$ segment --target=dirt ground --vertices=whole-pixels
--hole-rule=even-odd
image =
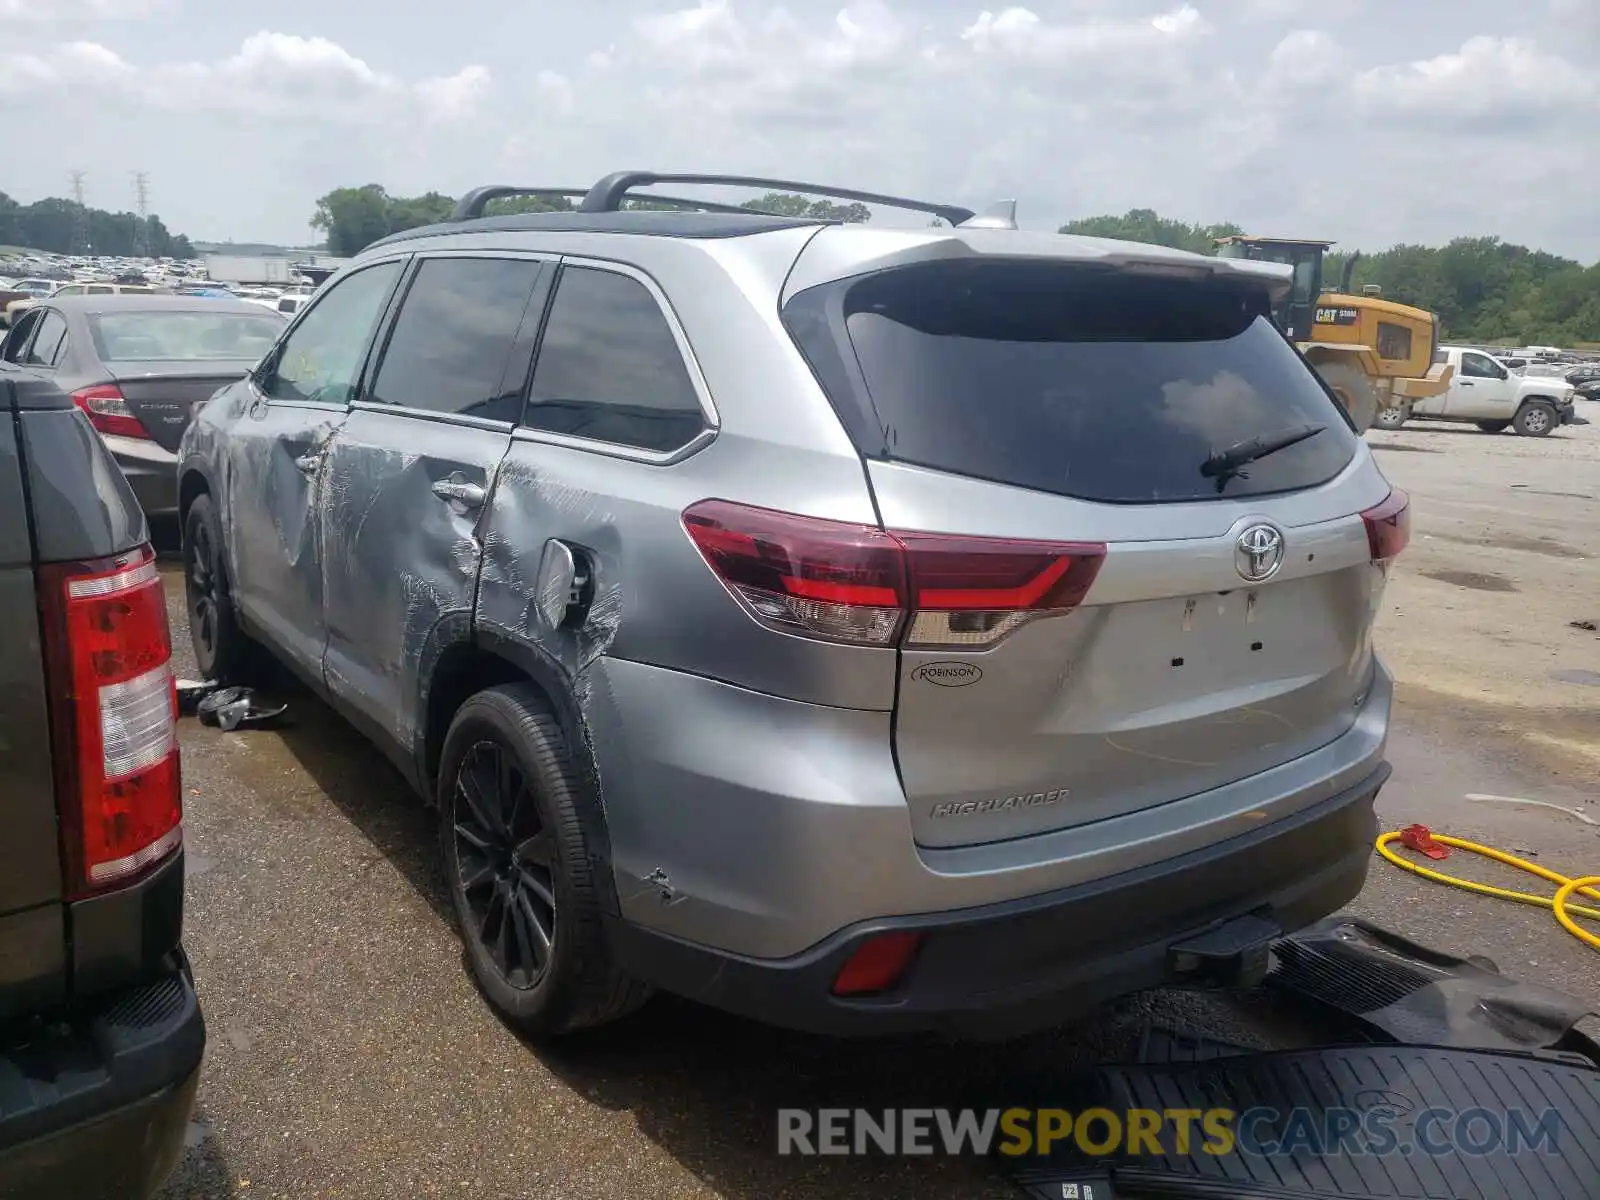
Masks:
[[[1148,1021],[1252,1044],[1282,1043],[1285,1013],[1191,993],[1163,991],[1132,999],[1091,1022],[996,1046],[951,1044],[934,1039],[864,1043],[803,1037],[662,998],[622,1025],[576,1041],[543,1044],[520,1039],[491,1016],[467,976],[436,864],[433,824],[378,752],[309,697],[296,697],[285,729],[225,734],[183,722],[189,884],[185,940],[193,958],[211,1039],[188,1151],[162,1200],[232,1197],[686,1197],[690,1198],[1016,1196],[987,1164],[916,1159],[863,1161],[779,1159],[772,1146],[776,1107],[1008,1104],[1096,1062],[1126,1054]],[[1379,647],[1401,683],[1389,750],[1395,773],[1378,804],[1387,827],[1417,822],[1521,852],[1566,873],[1600,872],[1600,809],[1600,634],[1569,623],[1600,618],[1600,404],[1593,423],[1540,440],[1425,426],[1370,438],[1383,469],[1414,497],[1414,542],[1393,573]],[[1600,956],[1561,931],[1548,912],[1449,890],[1376,861],[1354,911],[1441,949],[1491,956],[1508,972],[1600,1001]],[[168,571],[181,673],[192,672],[177,572]],[[1521,886],[1526,882],[1457,854],[1449,869]],[[1485,794],[1540,801],[1559,808],[1468,799]]]
[[[1455,727],[1474,740],[1487,738],[1520,763],[1533,765],[1562,781],[1600,780],[1600,631],[1574,627],[1586,621],[1600,626],[1600,405],[1584,404],[1597,423],[1563,429],[1544,440],[1484,434],[1469,426],[1419,424],[1369,438],[1386,475],[1413,494],[1413,542],[1389,586],[1379,648],[1402,685],[1401,702],[1410,717]]]

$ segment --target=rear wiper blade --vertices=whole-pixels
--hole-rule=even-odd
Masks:
[[[1199,468],[1203,476],[1224,479],[1237,473],[1241,467],[1313,437],[1326,430],[1326,425],[1305,424],[1273,434],[1260,436],[1242,441],[1224,450],[1213,452]]]

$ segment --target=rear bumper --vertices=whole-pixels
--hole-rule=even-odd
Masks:
[[[1077,887],[958,912],[875,920],[842,931],[803,955],[778,962],[724,954],[615,920],[611,933],[626,967],[671,992],[764,1021],[824,1034],[879,1034],[939,1030],[981,1036],[1006,1036],[1057,1025],[1111,998],[1156,985],[1230,979],[1230,963],[1194,959],[1181,950],[1213,931],[1245,953],[1259,955],[1273,937],[1308,925],[1351,901],[1364,885],[1376,829],[1373,801],[1391,771],[1384,763],[1359,784],[1290,818],[1177,858]],[[907,974],[891,992],[871,999],[840,999],[829,990],[840,969],[866,939],[893,931],[918,931],[924,938]]]
[[[150,983],[104,999],[95,1011],[68,1022],[15,1031],[0,1048],[0,1199],[58,1195],[79,1200],[137,1200],[154,1192],[181,1154],[205,1043],[204,1025],[187,962],[179,952],[168,959],[164,974]]]
[[[175,515],[178,509],[177,456],[149,441],[103,434],[103,440],[126,477],[146,517]]]
[[[919,914],[968,912],[1088,886],[1184,858],[1298,816],[1358,787],[1382,766],[1393,685],[1379,665],[1347,731],[1320,749],[1210,791],[1009,840],[942,848],[919,845],[893,751],[892,714],[798,703],[658,667],[602,657],[591,667],[585,712],[601,785],[618,915],[632,924],[677,940],[755,960],[784,961],[806,953],[866,921]]]

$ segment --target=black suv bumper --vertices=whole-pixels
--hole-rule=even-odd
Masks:
[[[1353,900],[1364,884],[1376,834],[1375,797],[1391,771],[1386,763],[1361,783],[1292,817],[1210,847],[1135,871],[1064,890],[970,910],[877,920],[844,930],[793,960],[755,960],[721,953],[615,921],[610,930],[622,962],[635,974],[679,995],[775,1024],[825,1034],[877,1034],[940,1030],[979,1036],[1008,1036],[1061,1024],[1114,997],[1162,984],[1248,982],[1265,968],[1267,948],[1276,937],[1309,925]],[[920,931],[924,938],[905,977],[889,994],[848,1000],[831,994],[832,981],[861,943],[880,933]]]
[[[14,1031],[0,1047],[0,1200],[20,1200],[24,1197],[70,1197],[74,1200],[136,1200],[152,1193],[174,1166],[182,1150],[205,1043],[205,1031],[189,968],[181,952],[168,957],[165,972],[153,981],[105,999],[94,1012],[75,1019]]]

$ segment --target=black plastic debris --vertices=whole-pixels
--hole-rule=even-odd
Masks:
[[[178,705],[180,715],[189,716],[195,715],[200,701],[221,686],[215,681],[180,678],[175,681]]]
[[[1334,917],[1278,942],[1274,948],[1275,965],[1267,978],[1269,986],[1354,1019],[1368,1036],[1384,1041],[1493,1050],[1577,1052],[1600,1066],[1600,1044],[1575,1028],[1581,1020],[1596,1013],[1596,1004],[1543,985],[1527,983],[1506,976],[1486,957],[1459,958],[1427,947],[1356,918]]]
[[[1206,1132],[1197,1118],[1187,1139],[1170,1120],[1158,1128],[1155,1145],[1090,1157],[1070,1140],[1053,1147],[1046,1161],[1033,1160],[1013,1169],[1012,1178],[1032,1197],[1094,1194],[1215,1200],[1439,1200],[1442,1196],[1498,1200],[1556,1197],[1566,1200],[1600,1200],[1600,1175],[1594,1157],[1600,1144],[1600,1069],[1569,1058],[1425,1046],[1367,1045],[1239,1054],[1176,1063],[1109,1066],[1098,1069],[1088,1091],[1095,1105],[1109,1113],[1229,1113],[1231,1118]],[[1227,1152],[1215,1129],[1231,1129]]]
[[[256,699],[253,689],[242,687],[229,687],[214,689],[199,699],[195,710],[202,723],[220,728],[225,731],[232,731],[244,725],[260,725],[274,721],[286,711],[287,704],[266,704]]]
[[[1124,1139],[1090,1155],[1074,1136],[1053,1143],[1048,1154],[1003,1159],[1001,1168],[1028,1196],[1104,1200],[1130,1196],[1231,1200],[1437,1200],[1441,1198],[1600,1200],[1600,1044],[1577,1027],[1596,1006],[1555,989],[1508,978],[1488,958],[1447,955],[1358,919],[1335,917],[1275,943],[1267,983],[1279,995],[1326,1017],[1339,1044],[1265,1052],[1187,1031],[1148,1028],[1133,1062],[1063,1079],[1046,1103],[1083,1116],[1092,1108],[1130,1124],[1136,1111],[1161,1120],[1155,1144]],[[1233,1135],[1225,1153],[1196,1125],[1181,1139],[1171,1114],[1221,1114]]]

